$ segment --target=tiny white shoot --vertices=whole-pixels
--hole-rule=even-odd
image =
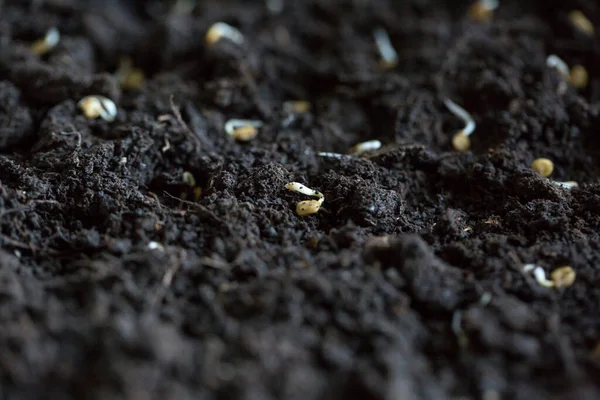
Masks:
[[[445,105],[452,113],[458,117],[465,123],[465,127],[461,131],[464,136],[469,136],[472,134],[476,127],[475,121],[472,117],[467,111],[451,100],[447,98],[443,100]]]
[[[206,34],[205,39],[206,43],[210,45],[214,44],[222,38],[226,38],[239,45],[243,44],[244,40],[243,34],[236,28],[230,25],[223,22],[218,22],[211,25]]]
[[[358,144],[352,147],[348,152],[355,155],[359,155],[368,151],[373,151],[378,149],[381,148],[382,144],[379,140],[369,140],[371,141],[366,141]]]
[[[532,271],[536,280],[540,285],[548,288],[553,287],[555,286],[553,281],[546,278],[545,272],[543,268],[538,266]]]
[[[388,66],[395,66],[398,62],[398,55],[392,44],[389,36],[386,30],[380,27],[379,27],[374,30],[374,38],[377,48],[384,63]]]
[[[340,159],[345,157],[349,157],[349,155],[339,153],[327,152],[319,152],[318,155],[322,157],[335,158]]]
[[[310,196],[318,197],[319,198],[324,198],[323,194],[302,184],[298,182],[291,182],[285,185],[285,187],[289,190]]]
[[[570,70],[566,62],[556,55],[552,54],[547,57],[546,62],[547,67],[557,69],[563,78],[568,79],[570,78]]]
[[[577,182],[573,181],[559,182],[561,181],[551,181],[552,184],[558,187],[565,189],[570,190],[579,186]]]

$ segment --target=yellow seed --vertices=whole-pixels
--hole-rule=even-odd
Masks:
[[[235,140],[242,141],[249,141],[253,139],[257,136],[259,130],[255,127],[250,125],[246,125],[235,129],[232,135],[235,139]]]
[[[570,80],[572,84],[575,88],[583,88],[587,86],[589,78],[588,73],[585,67],[581,65],[574,65],[570,70]]]
[[[595,31],[594,27],[591,21],[579,10],[574,10],[569,13],[569,18],[571,22],[577,29],[586,34],[593,37]]]
[[[289,113],[294,113],[299,114],[308,112],[311,108],[311,103],[307,101],[299,100],[295,100],[297,101],[289,101],[284,103],[284,110]]]
[[[125,90],[135,90],[139,89],[143,86],[145,79],[144,72],[138,68],[134,68],[123,80],[121,83],[121,88]]]
[[[314,214],[318,212],[321,206],[322,202],[323,201],[315,200],[304,200],[306,201],[302,201],[297,204],[296,211],[299,216],[304,216]]]
[[[559,288],[562,287],[569,287],[574,283],[576,275],[575,271],[569,266],[564,266],[554,270],[551,274],[551,278],[554,283],[555,287]]]
[[[213,25],[207,32],[205,36],[205,43],[208,45],[213,45],[220,40],[222,36],[222,32],[221,31],[217,26]]]
[[[470,138],[466,135],[465,135],[463,131],[459,131],[458,133],[453,136],[452,141],[453,148],[458,151],[462,152],[467,151],[470,147]]]
[[[102,107],[99,101],[93,96],[89,96],[79,103],[79,105],[84,115],[88,119],[94,119],[99,117],[102,111]]]
[[[194,199],[196,201],[198,201],[200,198],[202,194],[202,188],[200,187],[196,187],[193,189]]]
[[[30,45],[30,49],[34,54],[41,55],[46,54],[50,49],[45,40],[43,39],[39,39],[32,43],[31,47]]]
[[[531,166],[531,168],[542,176],[547,177],[551,175],[553,171],[554,166],[552,161],[546,158],[539,158],[535,160],[534,160]]]
[[[493,14],[493,9],[486,5],[485,2],[480,0],[471,5],[468,11],[469,18],[475,21],[480,22],[484,22],[488,21],[492,18]]]

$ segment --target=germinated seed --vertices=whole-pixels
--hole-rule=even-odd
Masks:
[[[85,117],[89,119],[94,119],[99,117],[108,122],[114,121],[117,115],[117,108],[113,101],[105,97],[97,95],[92,95],[85,97],[78,102],[78,107],[82,110]]]

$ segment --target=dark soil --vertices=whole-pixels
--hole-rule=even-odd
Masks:
[[[600,36],[590,37],[572,27],[567,14],[578,8],[600,29],[600,6],[595,0],[502,0],[492,22],[479,24],[467,18],[468,2],[428,0],[285,0],[282,13],[269,12],[264,1],[222,0],[173,3],[154,1],[3,0],[0,13],[0,399],[522,399],[600,399],[600,204]],[[442,103],[447,96],[471,111],[477,123],[470,153],[453,152],[449,139],[463,125]],[[553,53],[590,71],[589,86],[560,93],[561,75],[546,66],[546,57]],[[578,275],[571,288],[545,289],[521,269],[527,262],[541,265],[546,272],[570,264]],[[107,96],[120,108],[116,121],[86,120],[76,102],[89,93]],[[325,203],[317,215],[298,217],[295,203],[307,198],[284,189],[294,179],[325,193]],[[257,137],[249,143],[234,142],[222,129],[228,118],[253,118],[265,122]],[[386,28],[401,59],[391,71],[380,68],[372,32],[378,26]],[[126,54],[148,77],[140,90],[122,91],[113,73]],[[240,46],[224,40],[209,48],[202,41],[208,26],[220,20],[240,28],[247,41]],[[345,152],[357,142],[379,138],[386,146],[362,157],[322,158],[318,151]],[[574,190],[561,189],[529,168],[537,157],[551,158],[556,166],[551,180],[580,182]],[[63,36],[54,50],[40,58],[28,46],[55,25]],[[289,100],[310,100],[311,112],[291,116],[282,105]],[[182,175],[191,172],[202,191],[198,199]]]

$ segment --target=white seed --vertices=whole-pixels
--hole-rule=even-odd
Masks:
[[[561,58],[556,55],[552,54],[547,57],[546,61],[547,67],[552,68],[556,68],[564,79],[570,80],[570,71],[568,65]]]
[[[108,122],[114,121],[117,115],[117,107],[113,101],[105,97],[97,95],[93,95],[91,96],[87,96],[80,100],[78,103],[79,108],[83,111],[85,117],[89,119],[93,119],[99,117]]]
[[[205,42],[209,45],[213,45],[217,42],[222,38],[228,39],[237,44],[241,45],[244,41],[244,37],[242,33],[236,28],[230,25],[223,22],[217,22],[212,25],[208,30],[205,37]]]
[[[225,132],[229,135],[233,136],[236,130],[237,129],[247,127],[252,127],[257,129],[263,126],[262,121],[256,120],[234,119],[230,119],[225,123],[224,128]]]
[[[458,117],[465,123],[465,127],[461,131],[463,136],[470,136],[476,128],[476,125],[472,117],[467,111],[451,100],[447,98],[443,100],[445,105],[449,110],[451,112]]]
[[[389,68],[394,67],[398,62],[398,55],[392,44],[389,36],[386,30],[380,27],[379,27],[374,30],[374,38],[376,45],[381,57],[383,66]]]
[[[577,182],[573,181],[560,182],[558,181],[551,181],[551,183],[558,187],[569,190],[575,188],[579,186]]]
[[[372,151],[381,148],[382,144],[379,140],[372,140],[364,142],[363,142],[356,145],[352,147],[348,152],[357,156],[368,151]]]

